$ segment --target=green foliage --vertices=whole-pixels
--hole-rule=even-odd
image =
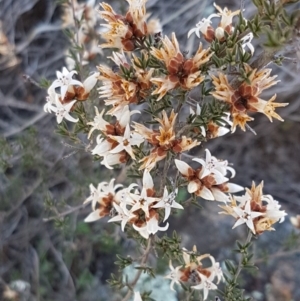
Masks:
[[[118,266],[119,266],[119,269],[122,270],[133,263],[133,261],[131,257],[129,256],[125,257],[127,258],[121,256],[121,255],[116,254],[118,255],[115,256],[119,259],[114,263]]]
[[[263,28],[262,29],[263,24],[258,14],[256,14],[253,19],[249,20],[247,24],[249,28],[255,37],[259,38],[259,33],[261,32]]]
[[[148,274],[150,277],[155,278],[155,272],[153,268],[149,266],[136,266],[135,269],[140,270],[144,273]]]
[[[121,289],[127,284],[123,283],[122,275],[118,277],[113,274],[112,273],[110,279],[107,280],[107,282],[112,288]],[[129,280],[125,279],[126,282],[129,282],[127,281]]]
[[[176,231],[173,231],[172,237],[169,237],[165,235],[161,238],[157,239],[155,243],[156,245],[161,251],[165,257],[179,260],[182,253],[182,250],[180,245],[181,241],[181,237],[178,236]]]
[[[258,12],[255,16],[249,23],[249,27],[255,36],[257,36],[259,32],[266,35],[266,40],[264,44],[265,47],[273,49],[280,49],[284,45],[289,42],[292,36],[295,25],[300,16],[299,10],[295,10],[291,13],[288,13],[284,7],[285,2],[288,3],[295,2],[293,1],[277,2],[273,1],[269,1],[253,0],[253,3],[258,7]]]
[[[238,265],[229,260],[225,260],[225,265],[229,275],[224,274],[225,282],[225,286],[223,290],[218,290],[218,292],[224,299],[224,301],[236,301],[234,300],[243,301],[247,301],[252,299],[244,297],[244,290],[239,287],[238,279],[242,270],[247,269],[257,269],[251,261],[253,254],[249,252],[252,244],[251,241],[252,235],[250,231],[249,232],[248,237],[245,243],[243,244],[237,241],[237,250],[233,250],[240,255],[240,260]]]
[[[75,125],[74,131],[74,135],[78,135],[77,134],[82,132],[87,134],[89,132],[90,128],[91,127],[87,124],[86,111],[84,106],[80,101],[76,106],[74,112],[79,120]]]
[[[57,125],[57,128],[56,133],[69,139],[73,142],[77,144],[77,143],[81,143],[81,141],[77,136],[77,135],[69,130],[67,123],[63,120],[60,124]],[[81,127],[78,128],[77,132],[79,132],[83,129],[85,128],[81,123]]]

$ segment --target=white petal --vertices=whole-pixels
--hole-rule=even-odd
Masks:
[[[229,131],[230,133],[230,129],[223,127],[219,127],[217,135],[219,137],[224,135],[228,133]]]
[[[134,224],[133,223],[133,228],[140,233],[140,235],[146,239],[150,238],[149,237],[149,234],[147,230],[147,226],[142,227],[138,227]]]
[[[142,301],[142,300],[141,296],[139,292],[135,292],[134,295],[134,300],[132,301]]]
[[[65,114],[64,118],[69,121],[72,122],[76,123],[80,120],[77,118],[76,119],[69,114],[67,114],[69,113]]]
[[[244,187],[241,186],[233,183],[227,183],[226,185],[228,189],[229,194],[230,193],[234,193],[244,190]]]
[[[122,151],[123,149],[124,151],[124,145],[122,144],[117,145],[115,148],[114,147],[111,151],[110,149],[110,153],[115,154],[116,154]]]
[[[89,93],[94,87],[95,86],[97,82],[97,78],[99,75],[99,73],[94,73],[94,74],[88,77],[83,83],[84,88],[85,92]]]
[[[194,181],[190,181],[192,182],[189,182],[188,187],[188,189],[187,187],[189,193],[193,193],[199,189],[199,185]]]
[[[186,176],[188,176],[189,175],[188,170],[191,169],[192,169],[188,164],[183,161],[175,159],[175,163],[177,168],[180,172],[182,174]]]
[[[143,188],[148,189],[153,189],[154,185],[153,180],[149,171],[145,170],[144,172],[143,179]]]
[[[169,207],[165,207],[165,216],[163,222],[165,222],[169,217],[171,212],[171,208]]]
[[[100,214],[99,216],[100,210],[97,210],[95,211],[94,211],[87,216],[84,221],[87,222],[93,222],[100,219],[101,218]]]
[[[224,193],[218,189],[216,188],[212,188],[211,190],[213,194],[216,201],[224,202],[225,203],[230,201],[230,200],[229,196]]]
[[[203,186],[201,189],[201,190],[198,194],[198,195],[207,200],[211,200],[213,201],[215,199],[212,193],[207,187]]]

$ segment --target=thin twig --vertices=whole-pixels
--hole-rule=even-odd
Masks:
[[[32,78],[32,77],[27,74],[23,74],[22,76],[24,80],[36,86],[37,87],[41,88],[42,89],[44,88],[39,84],[41,83],[39,83]]]
[[[46,112],[42,111],[41,112],[32,118],[32,119],[25,123],[21,126],[17,128],[13,128],[12,130],[8,132],[3,134],[4,137],[7,138],[15,135],[23,131],[27,128],[31,126],[42,119],[46,117],[47,119],[48,117]]]
[[[132,294],[132,290],[137,283],[143,271],[142,269],[139,269],[135,277],[132,282],[127,286],[131,289],[129,289],[126,295],[122,300],[123,301],[128,301]],[[148,239],[148,243],[144,253],[141,260],[140,265],[142,267],[144,266],[147,260],[150,253],[150,251],[152,247],[152,243],[154,236],[152,236]]]
[[[44,222],[48,222],[65,216],[80,210],[86,207],[88,203],[85,203],[78,206],[74,207],[73,207],[61,213],[59,213],[55,216],[53,216],[48,218],[44,218],[43,220]]]
[[[254,262],[255,264],[263,262],[268,260],[273,259],[280,257],[288,256],[293,255],[299,253],[300,253],[300,249],[294,249],[296,250],[286,251],[280,251],[267,257],[268,258],[260,258],[255,260]]]

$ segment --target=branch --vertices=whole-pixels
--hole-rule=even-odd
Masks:
[[[130,288],[127,293],[125,297],[121,300],[124,301],[128,301],[132,294],[132,290],[131,290],[137,283],[143,271],[142,269],[139,269],[134,279],[128,286]],[[149,256],[152,245],[152,241],[154,237],[155,236],[151,236],[148,240],[148,243],[144,253],[141,260],[140,265],[143,266],[144,266]]]
[[[254,262],[255,264],[263,262],[270,259],[274,259],[280,257],[288,256],[293,255],[299,253],[300,253],[300,248],[297,249],[288,251],[280,251],[267,257],[266,259],[264,258],[256,259]]]
[[[48,222],[54,220],[58,218],[63,217],[70,214],[82,209],[86,207],[87,204],[89,204],[89,203],[85,203],[78,206],[74,207],[73,207],[61,213],[59,213],[55,216],[50,217],[48,218],[44,218],[43,220],[44,222]]]

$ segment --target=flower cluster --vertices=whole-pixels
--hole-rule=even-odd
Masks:
[[[167,76],[152,78],[151,80],[157,87],[152,94],[158,94],[157,102],[170,90],[180,87],[184,90],[190,90],[200,84],[205,78],[201,73],[200,68],[204,63],[208,62],[213,53],[210,53],[210,49],[203,49],[201,42],[198,49],[193,57],[187,60],[180,51],[178,42],[174,32],[172,35],[172,41],[166,36],[162,41],[162,48],[152,48],[151,53],[156,59],[164,64],[167,71]]]
[[[204,199],[213,201],[216,200],[221,202],[225,202],[229,201],[229,196],[225,193],[235,193],[243,190],[243,187],[232,183],[228,183],[229,180],[226,176],[228,170],[231,174],[231,177],[234,177],[235,173],[234,169],[228,166],[228,162],[219,160],[215,157],[211,155],[210,151],[206,148],[206,160],[195,158],[192,160],[199,163],[201,167],[194,169],[183,161],[175,159],[176,166],[179,171],[187,181],[187,188],[189,193],[194,194],[203,198]]]
[[[219,206],[224,210],[222,213],[231,215],[236,218],[236,222],[233,227],[234,228],[245,223],[250,230],[251,230],[253,234],[260,234],[266,231],[276,230],[271,226],[279,221],[280,223],[283,222],[286,215],[285,211],[279,209],[282,207],[280,206],[277,200],[276,202],[271,195],[263,195],[263,182],[257,186],[253,182],[251,189],[246,189],[246,194],[242,196],[238,197],[238,196],[231,197],[231,202],[228,204]]]
[[[128,63],[124,52],[118,53],[113,52],[113,57],[110,57],[112,61],[117,65],[118,71],[112,69],[106,66],[100,65],[98,68],[100,72],[99,80],[102,80],[102,85],[99,89],[100,98],[104,98],[105,105],[113,107],[108,112],[108,114],[114,114],[121,111],[124,106],[131,104],[137,104],[143,102],[151,94],[150,90],[151,86],[150,80],[152,76],[154,69],[150,68],[144,68],[140,65],[140,61],[137,57],[133,56],[132,64]],[[146,54],[143,61],[147,61],[147,56]]]
[[[143,163],[140,168],[141,169],[145,168],[149,170],[153,169],[158,161],[163,160],[167,155],[169,150],[175,153],[180,153],[191,149],[200,144],[201,143],[197,141],[192,139],[185,136],[181,136],[180,138],[176,138],[176,134],[174,128],[177,115],[172,111],[169,118],[164,110],[162,113],[163,117],[160,119],[156,118],[160,125],[159,130],[151,130],[140,124],[136,122],[134,126],[136,131],[146,138],[148,142],[152,147],[149,155],[144,157],[141,161]]]
[[[161,29],[159,22],[156,20],[150,20],[147,24],[147,17],[145,5],[146,0],[126,0],[129,4],[129,8],[125,16],[116,13],[110,5],[104,2],[100,4],[103,10],[100,11],[100,17],[108,23],[103,25],[107,30],[101,34],[101,37],[107,41],[101,45],[102,48],[117,48],[122,49],[125,51],[132,51],[142,46],[142,40],[150,34],[159,33]]]
[[[198,255],[196,246],[194,246],[192,251],[190,252],[184,248],[182,253],[183,255],[184,265],[181,265],[174,268],[171,261],[169,262],[169,266],[172,272],[165,277],[171,280],[170,288],[174,291],[174,284],[180,284],[180,282],[192,285],[192,288],[198,290],[203,290],[204,297],[203,300],[207,299],[209,291],[217,289],[217,285],[213,282],[217,278],[217,284],[223,279],[223,273],[218,262],[215,261],[214,257],[209,254]],[[206,259],[206,258],[210,260],[211,264],[209,267],[204,267],[202,261]]]
[[[51,85],[48,89],[48,95],[44,107],[44,111],[49,113],[53,112],[56,114],[58,123],[61,123],[64,118],[72,122],[76,122],[79,120],[72,117],[69,113],[74,107],[78,101],[85,101],[89,96],[90,92],[97,83],[97,79],[98,73],[95,73],[88,77],[83,83],[80,81],[73,78],[73,75],[77,73],[76,71],[69,72],[64,66],[62,72],[58,71],[56,72],[57,78]],[[59,87],[59,92],[56,91]]]
[[[211,75],[215,89],[211,94],[218,99],[224,101],[230,105],[230,112],[233,122],[232,129],[233,133],[238,125],[241,129],[245,131],[245,126],[247,122],[254,119],[247,114],[249,112],[260,112],[267,116],[272,123],[272,117],[282,121],[284,120],[275,112],[275,108],[287,106],[289,103],[275,103],[276,94],[271,97],[268,101],[259,98],[260,94],[266,89],[276,84],[278,81],[274,80],[277,76],[270,77],[271,69],[263,69],[261,70],[253,69],[248,65],[244,64],[245,72],[249,74],[248,81],[243,83],[236,89],[231,86],[226,75],[220,72],[217,76]]]
[[[143,186],[140,192],[137,188],[140,185],[132,183],[128,188],[122,188],[122,185],[118,185],[114,186],[114,179],[110,181],[110,183],[103,182],[98,185],[97,190],[91,183],[90,187],[91,195],[87,198],[85,202],[92,202],[92,206],[93,212],[84,220],[87,222],[92,222],[108,215],[113,217],[107,222],[121,222],[121,228],[123,232],[127,223],[131,224],[133,228],[141,234],[144,238],[148,239],[150,235],[154,235],[159,231],[164,231],[168,229],[169,225],[168,223],[164,226],[158,226],[162,220],[160,216],[160,211],[164,209],[164,214],[163,223],[169,218],[171,212],[171,208],[179,209],[183,209],[182,205],[176,202],[175,199],[177,194],[176,191],[169,193],[167,187],[165,187],[162,195],[159,195],[155,190],[153,180],[150,173],[145,170],[143,176]]]
[[[130,112],[127,105],[123,107],[121,112],[113,114],[117,120],[113,123],[109,123],[103,119],[104,109],[100,114],[96,106],[95,108],[96,114],[93,122],[87,123],[92,126],[88,136],[89,138],[93,131],[97,130],[101,132],[101,134],[97,136],[97,144],[91,154],[103,157],[101,164],[105,165],[107,168],[112,169],[111,165],[117,165],[115,164],[126,163],[130,158],[135,161],[135,155],[133,149],[134,146],[139,146],[144,140],[143,136],[131,131],[129,123],[131,114],[140,113],[139,111],[134,111]]]

